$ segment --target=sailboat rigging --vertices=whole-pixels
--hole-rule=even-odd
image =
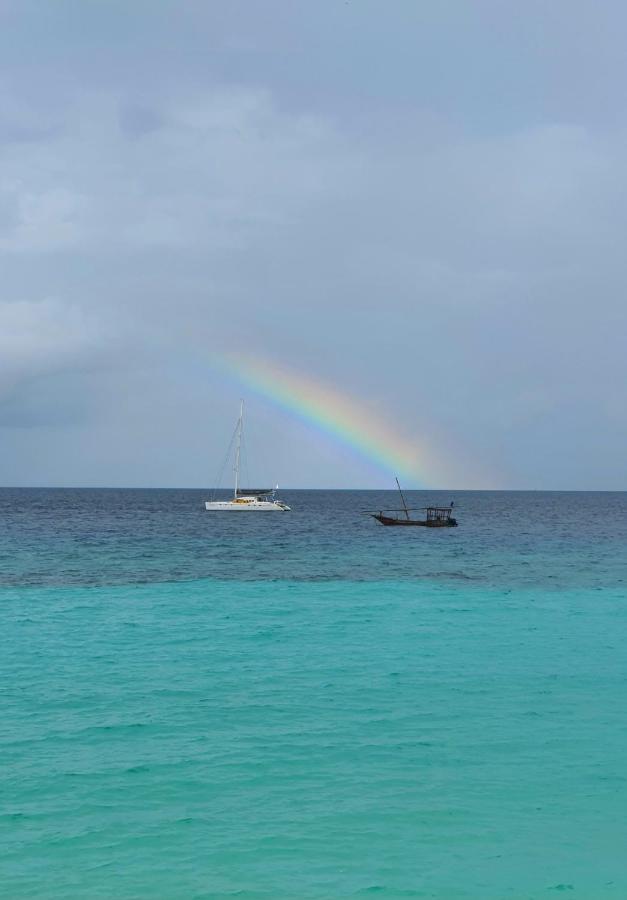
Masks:
[[[225,500],[211,500],[205,501],[205,510],[212,511],[252,510],[267,511],[289,511],[290,507],[282,501],[274,497],[278,484],[275,489],[245,488],[240,487],[240,475],[242,448],[244,403],[241,399],[239,416],[236,428],[236,445],[234,463],[234,493],[232,498]]]

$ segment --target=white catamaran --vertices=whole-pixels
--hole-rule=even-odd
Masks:
[[[289,511],[290,507],[282,501],[275,498],[275,489],[246,489],[240,487],[240,466],[242,445],[243,423],[243,410],[244,404],[242,399],[240,406],[240,413],[236,430],[236,444],[234,470],[235,476],[234,496],[226,500],[211,500],[205,501],[205,509],[211,511],[252,510],[273,511]]]

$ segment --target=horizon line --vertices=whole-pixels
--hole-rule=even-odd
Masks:
[[[0,485],[0,490],[151,490],[174,491],[219,491],[232,492],[231,488],[199,486],[160,486],[106,485],[53,485]],[[627,493],[627,488],[459,488],[446,487],[432,488],[407,488],[403,487],[403,491],[407,491],[427,493],[444,492],[455,493],[477,492],[486,493]],[[362,491],[380,492],[384,491],[397,492],[398,488],[360,487],[343,488],[331,487],[281,487],[277,491],[335,491],[339,492]]]

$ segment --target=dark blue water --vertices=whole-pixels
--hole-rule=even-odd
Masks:
[[[230,517],[203,510],[207,492],[195,490],[164,490],[0,489],[0,583],[11,585],[98,585],[198,579],[275,580],[353,580],[404,579],[468,580],[491,586],[600,587],[627,585],[627,493],[441,492],[405,492],[409,506],[456,501],[457,529],[437,530],[383,528],[363,512],[400,505],[397,492],[353,491],[283,491],[281,495],[293,509],[289,514]]]
[[[384,529],[363,511],[399,505],[395,493],[284,491],[292,513],[207,513],[200,490],[0,490],[0,603],[2,608],[0,723],[0,885],[10,898],[278,898],[531,898],[565,894],[595,900],[627,897],[627,652],[627,493],[408,492],[411,505],[456,502],[457,529]]]

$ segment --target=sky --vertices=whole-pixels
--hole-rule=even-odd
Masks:
[[[626,6],[616,0],[526,0],[525,4],[495,0],[228,0],[0,0],[0,484],[22,486],[213,486],[237,417],[240,396],[246,400],[247,453],[252,478],[293,487],[393,487],[398,448],[416,447],[416,461],[400,472],[407,487],[627,490],[627,266],[623,244],[627,214]],[[312,410],[308,389],[332,412]],[[253,373],[272,370],[274,388]]]

